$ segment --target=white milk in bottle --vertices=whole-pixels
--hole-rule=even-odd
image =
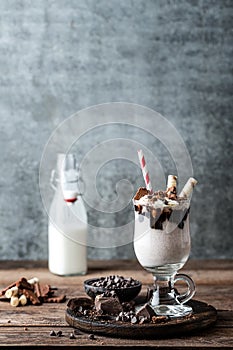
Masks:
[[[87,251],[86,247],[88,228],[86,210],[81,195],[78,194],[78,182],[79,178],[75,158],[73,154],[59,154],[57,162],[57,175],[58,173],[57,185],[55,189],[55,194],[51,205],[49,214],[48,237],[48,261],[49,269],[52,273],[63,276],[70,275],[84,275],[87,271]]]

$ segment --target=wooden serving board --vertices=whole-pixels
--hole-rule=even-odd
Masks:
[[[139,325],[140,324],[132,324],[129,322],[125,322],[110,320],[112,321],[98,320],[91,320],[84,316],[80,317],[73,315],[70,309],[66,309],[66,320],[69,325],[82,331],[90,333],[99,334],[112,337],[141,339],[154,338],[164,338],[177,336],[181,334],[185,334],[206,328],[214,324],[217,319],[217,312],[214,307],[205,303],[193,300],[186,304],[193,308],[193,314],[187,317],[168,320],[168,321],[158,324],[147,323]]]

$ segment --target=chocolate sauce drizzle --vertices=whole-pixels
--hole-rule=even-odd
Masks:
[[[161,230],[163,230],[163,223],[167,220],[170,222],[174,223],[181,229],[183,229],[184,225],[184,223],[186,220],[188,216],[190,209],[190,208],[182,210],[173,210],[169,208],[166,208],[162,210],[160,209],[152,209],[150,212],[150,227],[154,229]]]

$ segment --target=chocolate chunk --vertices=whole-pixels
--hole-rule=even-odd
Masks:
[[[97,295],[95,299],[95,307],[97,312],[99,312],[101,310],[105,313],[111,315],[115,315],[122,311],[122,306],[120,303],[118,298],[116,297],[105,297],[102,295]]]
[[[156,315],[155,314],[155,313],[151,306],[147,303],[139,309],[136,314],[137,317],[140,317],[141,316],[145,318],[146,319],[151,320],[152,316]]]
[[[73,298],[68,301],[67,307],[75,313],[80,316],[81,316],[80,308],[81,306],[83,310],[90,310],[93,306],[93,302],[91,298],[83,297],[79,297],[77,298]]]
[[[134,200],[138,200],[144,196],[149,194],[149,191],[145,188],[141,188],[143,187],[139,188],[134,197]]]

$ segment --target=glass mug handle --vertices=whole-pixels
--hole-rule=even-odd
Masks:
[[[179,304],[182,304],[186,302],[192,298],[194,296],[195,292],[195,285],[192,279],[188,276],[184,274],[176,274],[174,278],[174,284],[178,281],[184,281],[187,285],[188,288],[186,292],[182,294],[178,294],[175,296],[176,300]]]

